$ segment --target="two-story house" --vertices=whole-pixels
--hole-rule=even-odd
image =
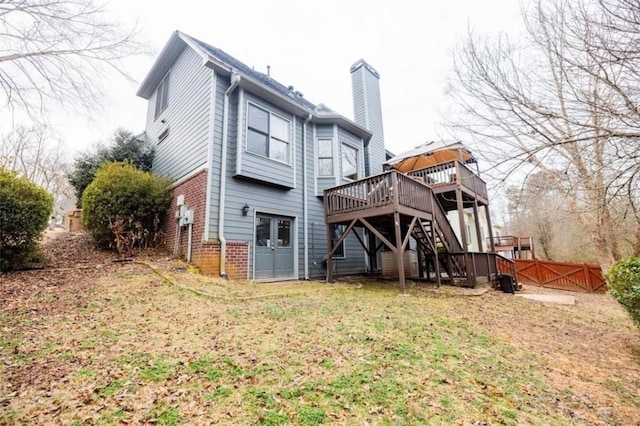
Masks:
[[[174,179],[172,206],[163,223],[164,239],[169,249],[188,258],[206,273],[240,279],[270,280],[324,278],[328,240],[324,218],[322,194],[324,189],[382,172],[385,157],[379,90],[379,74],[363,60],[358,61],[351,67],[356,123],[323,105],[310,102],[299,92],[246,65],[219,49],[180,32],[174,32],[136,93],[149,101],[145,136],[156,144],[154,172]],[[369,260],[354,235],[350,235],[333,255],[333,270],[340,274],[362,273],[369,268]],[[337,240],[343,229],[336,225],[331,233]]]

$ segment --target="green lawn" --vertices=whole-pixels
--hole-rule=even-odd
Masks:
[[[607,295],[579,295],[577,306],[548,305],[492,291],[476,297],[446,286],[438,291],[427,285],[410,285],[410,296],[399,296],[396,283],[354,282],[331,285],[319,283],[255,284],[226,282],[202,277],[163,262],[161,267],[174,282],[209,295],[196,294],[168,282],[143,265],[110,266],[97,272],[64,272],[44,280],[35,273],[5,276],[0,322],[0,424],[105,424],[152,422],[163,425],[218,423],[222,424],[305,425],[330,424],[469,424],[639,424],[640,412],[640,335],[626,315]]]

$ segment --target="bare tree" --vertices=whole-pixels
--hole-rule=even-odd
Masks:
[[[33,121],[42,121],[43,113],[61,106],[94,110],[102,90],[101,81],[112,71],[130,79],[122,59],[145,51],[144,46],[137,41],[137,29],[125,30],[106,19],[103,6],[90,0],[0,0],[0,111],[6,109],[12,112],[21,111],[27,113]]]
[[[589,235],[584,233],[580,219],[580,215],[571,210],[565,200],[567,193],[549,187],[544,176],[535,172],[527,180],[523,186],[512,185],[507,188],[508,202],[508,219],[505,223],[508,233],[521,236],[530,236],[534,238],[536,255],[541,258],[559,261],[580,262],[592,263],[596,261],[595,251]]]
[[[640,36],[640,27],[634,33],[624,8],[617,3],[615,9],[622,18],[613,14],[604,2],[572,2],[560,0],[539,0],[532,9],[523,11],[527,34],[515,43],[503,35],[492,40],[470,35],[456,55],[454,67],[456,79],[452,92],[458,101],[459,114],[448,123],[454,131],[472,138],[478,151],[494,164],[493,175],[504,181],[517,172],[527,174],[535,172],[544,178],[545,186],[564,195],[564,202],[580,219],[586,232],[590,232],[600,264],[606,269],[622,256],[623,250],[617,230],[624,221],[618,206],[638,206],[637,194],[625,190],[640,174],[640,114],[638,110],[640,79],[634,64],[638,57],[633,50],[633,35]],[[620,45],[613,40],[626,40],[625,57],[620,56]]]
[[[61,142],[55,140],[44,126],[27,127],[18,126],[9,132],[0,136],[0,168],[17,171],[21,175],[50,192],[54,197],[54,202],[56,206],[66,199],[73,199],[73,190],[67,178],[70,167],[65,151]]]

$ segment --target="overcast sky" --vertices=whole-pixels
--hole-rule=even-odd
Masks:
[[[56,116],[53,124],[73,154],[100,140],[108,140],[113,131],[120,126],[135,132],[144,130],[147,103],[134,94],[173,30],[179,30],[217,47],[258,70],[265,72],[268,64],[271,68],[271,76],[285,85],[292,85],[313,103],[323,103],[349,118],[353,117],[349,67],[362,57],[380,72],[386,149],[399,153],[443,134],[438,127],[447,99],[446,93],[447,81],[452,64],[451,51],[463,38],[468,28],[484,33],[494,33],[500,31],[517,32],[520,25],[520,2],[516,0],[480,0],[384,1],[380,0],[354,1],[253,0],[207,1],[185,0],[174,2],[111,0],[108,5],[108,17],[126,25],[139,24],[142,38],[148,42],[155,54],[130,60],[129,70],[136,84],[115,76],[104,82],[106,95],[104,113],[89,118],[75,113]]]

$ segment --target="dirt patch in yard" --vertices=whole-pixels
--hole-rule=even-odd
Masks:
[[[447,287],[438,289],[422,284],[408,285],[410,296],[399,296],[397,283],[352,279],[333,285],[310,282],[268,284],[238,283],[201,276],[183,263],[171,260],[161,253],[135,257],[151,265],[112,262],[114,254],[95,250],[86,235],[61,233],[43,243],[49,270],[0,275],[0,424],[106,424],[154,422],[161,424],[471,424],[640,424],[640,333],[617,303],[606,295],[575,294],[577,305],[566,306],[521,299],[492,290],[482,293]],[[545,293],[550,290],[527,287],[525,291]]]

